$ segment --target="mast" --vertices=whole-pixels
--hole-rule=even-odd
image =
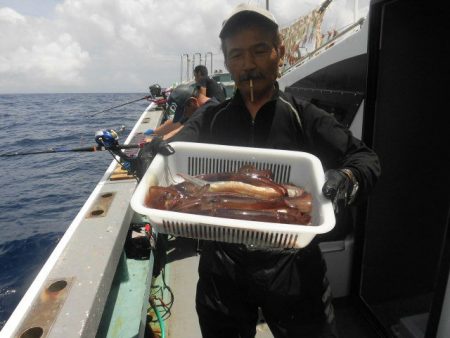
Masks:
[[[319,13],[323,13],[325,11],[332,1],[333,0],[325,0],[321,5],[319,9],[318,10]]]

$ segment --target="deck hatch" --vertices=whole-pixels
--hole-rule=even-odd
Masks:
[[[49,280],[41,290],[38,297],[35,300],[30,311],[26,316],[15,336],[17,338],[28,338],[47,337],[50,332],[52,326],[58,316],[61,309],[67,297],[75,279],[73,276],[69,278],[62,278]]]
[[[98,196],[93,205],[90,209],[86,215],[86,218],[91,218],[104,217],[106,216],[115,196],[115,192],[107,192]]]

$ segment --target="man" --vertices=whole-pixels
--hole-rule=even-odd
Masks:
[[[199,65],[194,68],[194,76],[196,84],[200,86],[201,92],[208,97],[215,97],[219,102],[223,102],[226,97],[225,93],[224,88],[220,85],[213,79],[208,76],[208,72],[207,68],[203,65]]]
[[[162,136],[164,140],[168,140],[181,130],[184,124],[194,113],[199,114],[204,110],[219,103],[215,98],[209,98],[201,93],[198,86],[194,86],[185,84],[181,84],[172,91],[167,101],[168,108],[174,116],[173,119],[169,119],[163,124],[154,130],[153,129],[149,129],[143,133],[151,138],[155,136]],[[198,108],[203,107],[201,110]]]
[[[246,5],[239,5],[223,24],[220,36],[226,66],[236,83],[237,90],[233,98],[205,111],[201,116],[190,120],[175,139],[180,140],[230,145],[305,151],[309,152],[320,158],[328,174],[322,193],[341,209],[365,197],[374,185],[380,173],[378,158],[375,153],[354,137],[328,113],[304,101],[285,94],[278,89],[277,78],[279,65],[283,58],[284,50],[276,21],[271,13],[263,9]],[[199,281],[197,286],[196,305],[203,337],[255,337],[258,306],[262,311],[265,319],[275,337],[337,337],[329,284],[325,277],[326,267],[316,239],[303,249],[256,248],[249,246],[210,241],[204,244],[199,265]]]

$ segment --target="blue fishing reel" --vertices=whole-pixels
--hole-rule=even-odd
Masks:
[[[98,145],[109,151],[114,156],[118,156],[120,159],[120,163],[122,167],[139,180],[144,174],[146,170],[155,156],[155,155],[159,153],[165,156],[169,156],[175,152],[171,146],[159,136],[153,137],[152,141],[147,143],[143,143],[139,145],[119,145],[118,141],[119,139],[119,133],[123,131],[124,127],[123,127],[117,132],[111,129],[102,130],[95,133],[95,140]],[[121,150],[126,149],[130,149],[132,148],[140,148],[139,152],[135,155],[130,156]]]
[[[119,135],[118,134],[115,130],[111,129],[106,129],[108,130],[97,131],[95,134],[95,140],[98,145],[103,146],[107,149],[115,148],[118,144]]]
[[[121,161],[120,161],[122,168],[126,170],[131,174],[135,174],[136,170],[136,164],[137,158],[129,156],[122,151],[123,148],[127,148],[127,146],[120,146],[118,142],[119,138],[119,133],[123,131],[124,126],[117,132],[112,129],[100,130],[95,133],[95,140],[98,145],[105,148],[107,150],[114,156],[118,156]]]

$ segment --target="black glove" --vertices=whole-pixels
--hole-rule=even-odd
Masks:
[[[345,207],[352,203],[356,195],[358,188],[358,183],[355,177],[350,169],[345,168],[345,169],[336,170],[332,169],[327,171],[325,174],[325,183],[322,189],[324,196],[332,201],[336,214],[340,209],[341,207]]]
[[[162,156],[167,156],[171,155],[175,153],[175,151],[169,143],[164,140],[163,140],[162,136],[159,136],[155,135],[152,139],[152,141],[148,143],[144,146],[144,148],[149,149],[153,152],[154,155],[159,154],[157,153],[164,155]]]
[[[142,149],[139,152],[137,158],[133,158],[123,164],[123,167],[129,172],[136,176],[139,181],[142,178],[154,158],[158,153],[164,156],[174,155],[175,151],[170,144],[163,140],[161,136],[154,136],[151,141],[144,144]]]

